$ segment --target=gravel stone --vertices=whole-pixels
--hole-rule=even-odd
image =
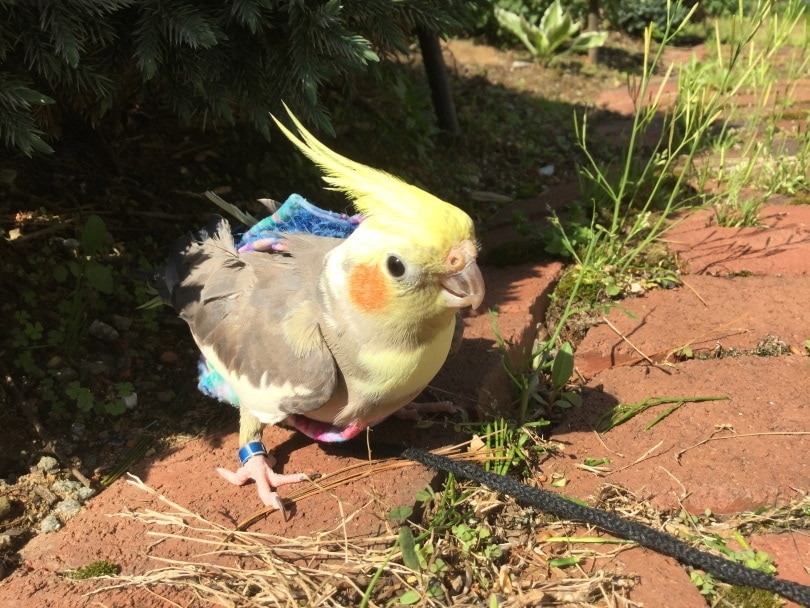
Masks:
[[[79,362],[79,366],[82,373],[86,376],[109,376],[109,366],[103,361],[88,361],[84,360]]]
[[[51,456],[42,456],[36,466],[39,469],[46,472],[50,472],[56,470],[58,467],[58,463],[57,459]]]
[[[82,487],[78,489],[75,495],[76,499],[83,503],[96,494],[96,491],[92,488],[82,486]]]
[[[61,520],[54,515],[48,515],[42,520],[40,524],[40,528],[41,532],[45,533],[49,533],[58,531],[62,526]]]
[[[54,492],[64,495],[74,495],[83,487],[82,484],[74,480],[62,479],[56,481],[52,484],[50,489]]]
[[[120,331],[127,331],[132,328],[133,323],[133,319],[129,317],[113,314],[111,317],[112,324]]]
[[[119,332],[112,326],[102,321],[95,319],[90,325],[87,330],[89,335],[102,341],[111,342],[117,340],[120,336]]]
[[[66,520],[76,515],[82,508],[80,502],[72,498],[61,501],[54,507],[54,512],[62,516],[62,519]]]
[[[129,395],[122,397],[122,399],[126,408],[131,410],[137,407],[138,400],[138,396],[136,392],[134,392]]]
[[[10,499],[6,496],[0,496],[0,521],[4,520],[10,516],[12,512],[12,504]]]

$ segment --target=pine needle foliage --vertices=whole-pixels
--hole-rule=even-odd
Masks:
[[[184,124],[204,124],[214,118],[234,122],[236,111],[241,112],[260,133],[269,138],[270,112],[279,113],[283,99],[298,115],[321,130],[332,131],[328,117],[318,98],[324,84],[365,72],[385,54],[407,50],[407,39],[416,26],[439,34],[460,26],[467,4],[461,0],[179,0],[0,0],[0,137],[7,147],[15,147],[27,155],[52,151],[46,141],[59,135],[59,123],[71,114],[97,125],[107,114],[143,96],[156,96],[168,103]]]

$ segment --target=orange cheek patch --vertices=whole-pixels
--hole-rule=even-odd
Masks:
[[[358,265],[350,273],[348,279],[348,290],[350,299],[353,305],[366,313],[372,313],[377,312],[387,307],[390,296],[390,292],[387,279],[378,267],[366,265]]]

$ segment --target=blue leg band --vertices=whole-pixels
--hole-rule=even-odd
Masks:
[[[251,457],[259,455],[267,455],[267,450],[261,441],[253,441],[240,448],[238,452],[238,457],[240,461],[241,465],[244,465]]]

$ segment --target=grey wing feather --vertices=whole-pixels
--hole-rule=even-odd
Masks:
[[[255,252],[237,254],[227,221],[219,218],[216,230],[207,229],[201,237],[186,239],[179,254],[179,280],[172,290],[172,299],[181,316],[188,322],[195,340],[202,349],[213,352],[221,374],[226,377],[243,405],[268,412],[303,413],[316,409],[329,400],[337,386],[339,375],[335,361],[320,333],[318,278],[322,271],[325,256],[341,240],[307,235],[294,235],[289,238],[290,255]],[[245,395],[249,395],[250,403],[245,403]]]

